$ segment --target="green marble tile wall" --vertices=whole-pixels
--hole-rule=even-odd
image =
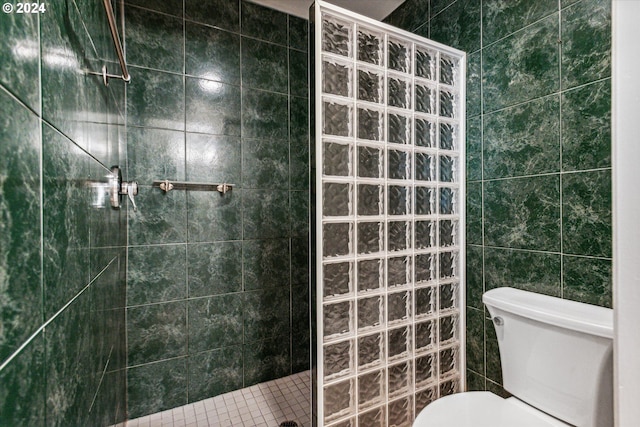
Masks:
[[[611,0],[509,0],[408,0],[385,20],[390,23],[468,52],[467,109],[467,377],[469,390],[489,390],[502,393],[500,363],[495,332],[480,299],[484,291],[501,286],[508,286],[609,307],[612,303],[611,264],[612,227],[611,222],[611,59]]]
[[[61,0],[41,3],[43,8],[39,14],[1,13],[0,22],[0,424],[4,426],[69,426],[110,425],[124,420],[126,399],[125,292],[126,214],[101,204],[98,193],[88,183],[105,183],[110,166],[122,162],[119,154],[124,143],[124,82],[114,81],[106,88],[99,77],[87,74],[87,70],[99,71],[105,61],[113,71],[117,68],[103,4],[88,0]]]
[[[307,21],[241,0],[177,1],[129,0],[125,5],[126,48],[133,81],[127,88],[128,176],[141,184],[137,212],[129,212],[127,299],[128,379],[128,413],[131,418],[171,408],[265,381],[309,369],[308,216],[309,204],[307,42]],[[166,194],[150,185],[157,179],[235,183],[233,191],[223,196],[215,192],[173,191]]]

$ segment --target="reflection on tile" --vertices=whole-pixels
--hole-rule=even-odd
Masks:
[[[243,37],[241,41],[242,47],[242,81],[243,87],[247,87],[281,93],[288,93],[288,52],[286,47]]]
[[[196,182],[219,183],[228,183],[241,186],[241,141],[239,137],[222,135],[216,136],[202,134],[186,133],[186,154],[187,180]]]
[[[189,244],[187,248],[188,254],[187,259],[189,298],[234,292],[242,291],[242,266],[239,261],[242,257],[242,244],[238,242],[217,242],[211,243]]]
[[[244,291],[274,287],[285,288],[289,286],[290,270],[289,256],[290,250],[288,239],[270,239],[268,240],[247,240],[243,241],[242,246],[243,253],[242,260]],[[235,262],[240,261],[237,258]]]
[[[186,298],[187,294],[186,279],[186,245],[163,245],[159,246],[129,247],[128,252],[127,287],[127,305],[135,305],[162,302]]]
[[[195,299],[189,299],[188,304],[188,331],[189,353],[193,353],[210,350],[241,343],[243,331],[243,294],[236,293]]]
[[[184,133],[179,131],[161,129],[141,128],[130,126],[127,131],[128,175],[142,185],[151,185],[153,181],[166,179],[175,180],[185,180],[184,157],[185,150]]]
[[[563,256],[563,297],[572,300],[612,308],[612,261],[607,259],[603,259],[569,256]]]
[[[189,401],[194,402],[243,388],[243,376],[242,367],[243,365],[242,346],[233,346],[217,350],[190,355],[188,361],[189,393]]]
[[[129,418],[135,418],[183,405],[187,403],[187,358],[178,358],[156,363],[129,368],[127,371],[128,413]]]
[[[199,79],[186,77],[186,131],[191,132],[196,132],[220,135],[240,135],[240,88],[211,80]]]
[[[242,206],[243,190],[235,188],[223,195],[216,192],[188,192],[189,213],[188,230],[189,242],[209,242],[227,240],[240,240],[242,236]]]
[[[189,22],[185,29],[185,73],[191,75],[209,80],[217,81],[236,85],[240,84],[240,36],[232,33],[207,26]]]

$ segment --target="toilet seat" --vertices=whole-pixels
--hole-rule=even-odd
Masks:
[[[435,401],[422,410],[414,422],[413,427],[545,427],[570,427],[570,425],[539,411],[515,398],[504,399],[490,392],[467,392],[448,396]]]

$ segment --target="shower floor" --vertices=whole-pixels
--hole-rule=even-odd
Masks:
[[[277,427],[284,421],[296,421],[300,427],[310,427],[310,371],[300,373],[260,384],[193,403],[169,410],[126,421],[126,427],[228,427],[232,426],[257,427]]]

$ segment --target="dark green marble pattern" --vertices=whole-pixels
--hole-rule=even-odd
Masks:
[[[243,138],[255,138],[286,139],[288,136],[288,97],[285,95],[255,90],[243,90],[242,97],[242,134]]]
[[[496,0],[484,0],[482,5],[483,33],[483,42],[485,46],[490,44],[553,13],[558,11],[558,2],[555,0],[541,0],[532,2],[528,0],[512,0],[508,1]]]
[[[290,189],[309,190],[309,176],[310,172],[308,126],[308,99],[295,97],[290,97],[290,133],[289,142],[290,158],[289,163],[290,185]]]
[[[248,387],[255,384],[286,376],[290,373],[290,340],[288,335],[272,339],[244,344],[243,348],[244,366],[244,386]]]
[[[430,17],[433,18],[447,8],[453,4],[456,0],[431,0],[430,5],[431,6],[430,11]]]
[[[245,239],[279,238],[288,236],[290,231],[290,212],[283,208],[289,205],[289,191],[273,190],[266,192],[263,190],[244,190],[242,215],[243,237]]]
[[[563,256],[563,297],[568,299],[610,308],[612,307],[612,261],[608,259],[591,258],[571,256]]]
[[[560,146],[559,142],[560,126],[560,110],[559,95],[539,99],[492,113],[484,116],[483,144],[484,178],[488,179],[541,174],[560,171]],[[531,121],[532,116],[537,119]]]
[[[149,9],[160,12],[179,17],[183,17],[183,0],[126,0],[126,3]]]
[[[567,8],[562,11],[561,36],[562,41],[561,54],[562,78],[562,88],[566,89],[607,77],[611,76],[611,2],[600,0],[586,0]]]
[[[232,33],[207,26],[189,23],[185,28],[185,73],[189,75],[236,85],[240,84],[240,36]]]
[[[480,310],[472,308],[466,308],[466,332],[467,336],[466,345],[467,368],[475,371],[476,372],[484,374],[484,363],[485,348],[484,325],[484,310]]]
[[[563,253],[604,257],[611,258],[612,248],[612,203],[611,170],[596,171],[564,174],[562,178],[563,206],[562,227]]]
[[[486,387],[485,386],[485,379],[484,375],[479,374],[467,369],[466,373],[467,389],[466,391],[485,391]]]
[[[126,7],[125,12],[125,29],[127,64],[180,73],[183,72],[184,62],[184,35],[183,20],[166,15],[135,7]]]
[[[286,46],[287,45],[288,25],[288,18],[286,14],[276,10],[243,0],[241,3],[241,31],[243,35],[270,42]]]
[[[184,132],[164,129],[142,128],[130,126],[127,131],[128,175],[142,185],[151,185],[154,180],[185,180],[185,165],[184,161],[185,151],[185,139]]]
[[[243,171],[242,184],[244,188],[261,189],[284,188],[288,187],[289,175],[289,148],[287,140],[243,139],[242,149],[243,153],[242,158]]]
[[[243,335],[243,293],[230,294],[188,300],[188,322],[189,354],[242,343]]]
[[[289,14],[289,19],[288,26],[289,30],[288,39],[288,47],[300,50],[307,52],[308,48],[308,31],[309,21]]]
[[[482,122],[480,117],[475,117],[467,120],[466,137],[466,151],[465,155],[466,167],[466,177],[467,181],[478,181],[482,179],[482,153],[483,143]]]
[[[241,141],[239,137],[233,136],[215,136],[202,134],[186,133],[186,158],[187,180],[195,182],[228,183],[238,186],[242,185],[241,178]]]
[[[187,294],[186,265],[186,245],[162,245],[160,246],[152,246],[130,247],[128,251],[127,292],[127,305],[136,305],[163,302],[186,298]]]
[[[291,287],[291,294],[292,350],[292,373],[308,370],[310,365],[310,318],[309,314],[310,306],[310,286],[308,282],[297,285]]]
[[[483,274],[484,262],[483,248],[480,246],[467,245],[466,252],[466,302],[467,306],[480,310],[483,309],[482,296],[484,292]]]
[[[130,368],[127,370],[128,418],[131,419],[187,404],[187,358],[177,358],[175,359]]]
[[[196,132],[221,135],[240,135],[240,88],[215,81],[186,77],[185,87],[186,93],[186,130],[190,132]]]
[[[416,0],[407,0],[399,6],[384,19],[384,22],[408,31],[412,31],[421,26],[425,22],[429,20],[429,14],[430,6],[428,1]]]
[[[139,192],[136,198],[136,202],[139,207],[137,211],[129,210],[129,245],[140,245],[166,243],[180,243],[186,241],[187,223],[186,199],[184,191],[174,191],[165,193],[158,188],[144,186],[139,188]]]
[[[205,2],[198,0],[184,0],[185,9],[184,13],[187,20],[191,20],[200,23],[211,25],[220,28],[238,33],[240,29],[240,1],[218,0],[212,0]]]
[[[482,113],[482,103],[481,80],[482,76],[481,59],[481,52],[475,52],[467,55],[467,68],[466,97],[466,116],[469,118],[477,116]]]
[[[291,239],[291,245],[292,249],[291,258],[291,279],[292,285],[308,284],[309,282],[310,271],[309,250],[309,236],[305,235],[304,237]]]
[[[284,286],[245,292],[243,304],[244,314],[244,340],[245,344],[251,342],[258,341],[269,338],[279,338],[290,335],[290,286]]]
[[[147,363],[184,355],[187,353],[187,305],[186,301],[171,302],[131,307],[127,308],[127,326],[128,360],[129,366]]]
[[[558,175],[549,175],[484,182],[484,219],[485,245],[527,249],[554,251],[560,251],[560,180]]]
[[[506,38],[488,47],[483,50],[483,98],[484,112],[490,112],[511,105],[546,95],[559,89],[559,49],[557,41],[558,37],[558,16],[554,14],[529,27]]]
[[[291,95],[303,97],[307,98],[309,95],[308,72],[308,57],[306,52],[300,52],[289,48],[289,91]]]
[[[242,61],[242,80],[243,88],[251,88],[264,90],[286,94],[288,91],[288,49],[285,47],[245,37],[242,37],[241,41]]]
[[[488,379],[487,378],[486,385],[486,390],[491,392],[505,399],[510,397],[513,396],[500,385]]]
[[[189,402],[194,402],[243,388],[243,363],[242,346],[238,345],[217,350],[190,355],[188,361],[188,371],[189,385],[188,390]]]
[[[563,171],[603,168],[611,166],[611,81],[609,79],[591,84],[562,93],[562,165]]]
[[[274,287],[285,288],[289,287],[290,281],[290,267],[289,256],[290,252],[289,239],[269,239],[267,240],[244,240],[242,244],[242,263],[244,291],[263,289]],[[237,258],[235,262],[239,262]]]
[[[309,193],[306,191],[290,191],[289,195],[290,199],[291,225],[291,237],[306,237],[309,232]]]
[[[242,291],[242,265],[240,261],[242,257],[242,242],[217,242],[214,243],[189,244],[187,250],[188,285],[190,298]]]
[[[430,37],[434,40],[455,48],[469,52],[474,52],[480,49],[481,45],[481,37],[480,0],[457,0],[457,1],[437,15],[432,18],[430,22]]]
[[[188,192],[189,213],[188,230],[188,242],[208,242],[230,240],[240,240],[242,236],[242,206],[243,190],[235,189],[223,195],[216,192]]]
[[[500,355],[498,342],[494,325],[491,319],[487,316],[484,320],[485,340],[485,375],[487,379],[499,384],[502,384],[502,372]],[[487,389],[489,389],[489,381],[487,381]]]
[[[466,205],[466,240],[468,244],[475,244],[479,245],[483,244],[483,228],[482,205],[482,200],[483,182],[471,182],[467,184]]]
[[[540,252],[534,252],[495,248],[485,248],[485,256],[484,261],[486,290],[502,287],[510,287],[543,294],[561,297],[561,256],[557,254]]]

